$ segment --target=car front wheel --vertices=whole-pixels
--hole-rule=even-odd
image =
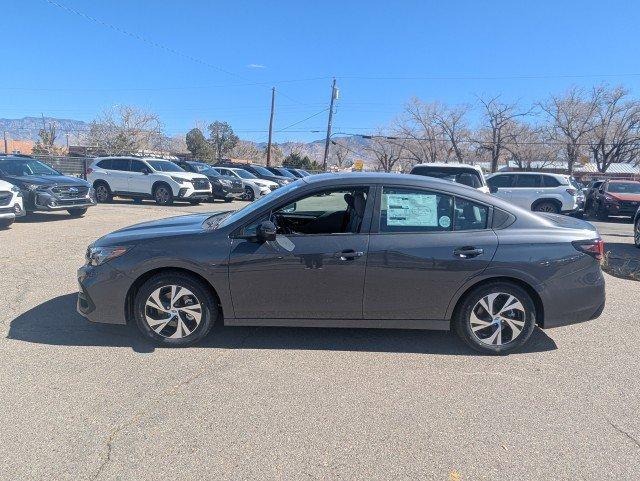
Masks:
[[[73,209],[68,209],[67,211],[71,217],[81,217],[85,215],[88,209],[86,208],[77,208]]]
[[[531,335],[535,327],[535,306],[529,294],[523,289],[517,285],[505,282],[494,282],[475,289],[465,296],[456,310],[453,321],[454,328],[461,339],[475,350],[489,354],[506,354],[523,346]]]
[[[255,194],[252,188],[248,186],[245,189],[245,199],[249,201],[253,201],[255,198]]]
[[[134,302],[134,310],[136,323],[141,332],[149,339],[160,345],[170,347],[183,347],[196,343],[206,336],[212,327],[217,316],[216,302],[208,288],[195,278],[181,273],[157,274],[145,282],[137,292]]]
[[[635,223],[634,228],[634,242],[636,247],[640,249],[640,215],[639,217]]]
[[[98,203],[106,203],[111,202],[112,198],[112,194],[110,188],[105,182],[101,182],[95,185],[95,191],[96,199]]]
[[[173,194],[171,190],[168,186],[164,185],[160,185],[155,189],[154,196],[155,201],[157,205],[171,205],[173,202]]]

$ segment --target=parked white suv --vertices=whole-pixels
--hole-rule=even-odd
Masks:
[[[16,217],[20,217],[25,215],[25,211],[21,192],[19,188],[8,182],[0,180],[0,228],[5,228],[9,226],[14,222]]]
[[[128,197],[138,200],[145,198],[153,198],[158,205],[170,205],[175,200],[183,200],[195,205],[205,200],[212,195],[211,184],[207,177],[201,174],[188,172],[169,160],[153,158],[129,157],[104,157],[95,159],[87,170],[87,179],[93,186],[96,192],[96,198],[98,202],[110,202],[113,196]]]
[[[490,189],[493,194],[523,208],[538,212],[561,213],[573,213],[579,211],[582,207],[584,198],[580,196],[579,189],[574,185],[570,176],[566,175],[535,172],[501,172],[488,175],[486,179]]]
[[[437,163],[428,163],[418,164],[413,167],[410,174],[415,175],[420,175],[448,180],[475,188],[485,193],[489,193],[489,189],[481,168],[478,166],[468,164],[456,163]]]
[[[263,196],[278,188],[280,185],[275,182],[259,178],[253,174],[241,168],[221,167],[214,167],[220,174],[232,176],[238,178],[242,181],[245,192],[244,196],[246,200],[252,201],[256,198]]]

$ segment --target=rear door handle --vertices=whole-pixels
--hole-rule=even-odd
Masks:
[[[454,256],[464,259],[476,257],[483,254],[484,250],[480,248],[476,248],[471,246],[466,246],[464,247],[456,248],[453,252]]]
[[[350,249],[349,250],[345,250],[338,252],[334,253],[334,257],[338,258],[342,261],[353,260],[357,258],[362,257],[365,253],[361,251],[357,251]]]

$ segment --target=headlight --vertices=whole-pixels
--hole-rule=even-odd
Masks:
[[[94,266],[98,266],[112,259],[120,256],[127,252],[128,248],[120,246],[108,247],[99,247],[91,246],[87,249],[86,258],[87,264]]]
[[[179,184],[181,184],[191,182],[188,180],[183,178],[171,176],[171,179],[178,183]]]

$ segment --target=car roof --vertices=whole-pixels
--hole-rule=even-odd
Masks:
[[[547,172],[537,171],[507,171],[505,172],[496,172],[488,175],[488,176],[507,175],[543,175],[566,178],[570,176],[564,174],[560,174]]]
[[[453,163],[435,162],[433,163],[423,163],[417,164],[412,168],[419,167],[427,167],[444,168],[442,167],[451,168],[461,168],[472,169],[482,173],[481,167],[474,165],[470,164],[458,163]]]
[[[640,183],[640,181],[638,181],[631,179],[611,179],[607,181],[610,183]]]

